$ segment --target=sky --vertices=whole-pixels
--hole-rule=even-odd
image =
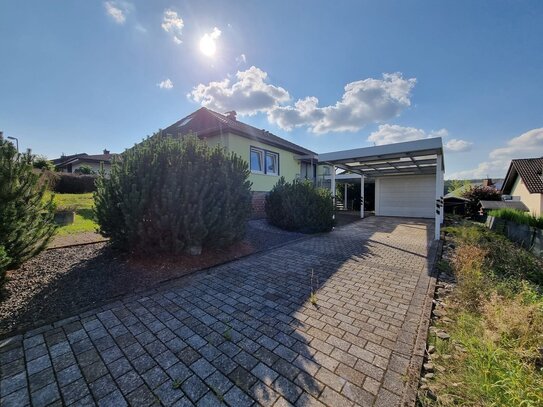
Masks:
[[[240,119],[319,153],[432,137],[442,137],[445,148],[446,178],[503,177],[512,158],[543,157],[543,1],[502,0],[398,1],[179,1],[95,0],[49,1],[0,1],[0,132],[19,139],[20,147],[51,158],[82,152],[97,154],[106,149],[118,153],[203,106],[221,112],[236,110]]]

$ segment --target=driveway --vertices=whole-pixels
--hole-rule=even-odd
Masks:
[[[428,290],[433,280],[428,275],[436,253],[432,243],[433,225],[431,221],[372,217],[339,229],[329,234],[309,238],[182,278],[150,292],[131,296],[96,310],[3,341],[0,350],[0,402],[1,406],[87,405],[120,406],[124,405],[229,406],[390,406],[411,403],[414,393],[411,385],[420,368],[421,350],[429,309]]]

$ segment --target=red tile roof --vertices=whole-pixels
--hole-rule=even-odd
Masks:
[[[213,136],[223,133],[231,132],[238,135],[270,145],[277,147],[302,155],[315,155],[316,153],[277,136],[265,130],[257,128],[203,107],[166,128],[164,133],[174,135],[184,135],[191,132],[202,138]]]

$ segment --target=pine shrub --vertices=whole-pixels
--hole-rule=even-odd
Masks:
[[[202,247],[224,247],[243,239],[245,226],[251,212],[251,197],[248,166],[246,162],[234,154],[227,154],[223,148],[218,147],[212,148],[192,135],[181,140],[165,136],[159,133],[128,150],[112,163],[110,174],[106,176],[103,172],[99,175],[95,197],[95,213],[102,235],[110,238],[112,244],[126,251],[178,255],[185,251],[197,254]]]
[[[19,154],[11,143],[0,139],[0,244],[3,248],[2,262],[5,268],[15,268],[44,249],[55,232],[56,226],[53,221],[54,215],[53,197],[45,201],[46,184],[40,181],[40,174],[33,171],[32,158],[29,153]]]
[[[286,230],[297,231],[304,233],[314,233],[330,231],[333,227],[335,223],[333,216],[334,212],[333,202],[331,193],[325,189],[315,187],[310,181],[304,180],[294,180],[292,183],[286,182],[282,176],[278,182],[266,197],[265,209],[268,221],[273,225]]]

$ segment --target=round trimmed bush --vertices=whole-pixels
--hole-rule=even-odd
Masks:
[[[102,235],[110,238],[111,244],[131,252],[178,254],[185,252],[198,255],[203,247],[225,247],[243,238],[247,221],[251,213],[251,197],[248,166],[246,162],[234,154],[227,154],[223,148],[218,147],[212,148],[192,135],[181,140],[163,135],[159,133],[128,150],[112,163],[110,174],[99,174],[95,196],[95,213]]]
[[[334,211],[332,196],[329,190],[317,188],[310,181],[304,180],[294,180],[292,183],[286,182],[282,176],[278,182],[266,197],[265,209],[268,221],[273,225],[286,230],[293,231],[298,231],[304,233],[311,233],[326,232],[332,230],[335,223],[333,215]]]

